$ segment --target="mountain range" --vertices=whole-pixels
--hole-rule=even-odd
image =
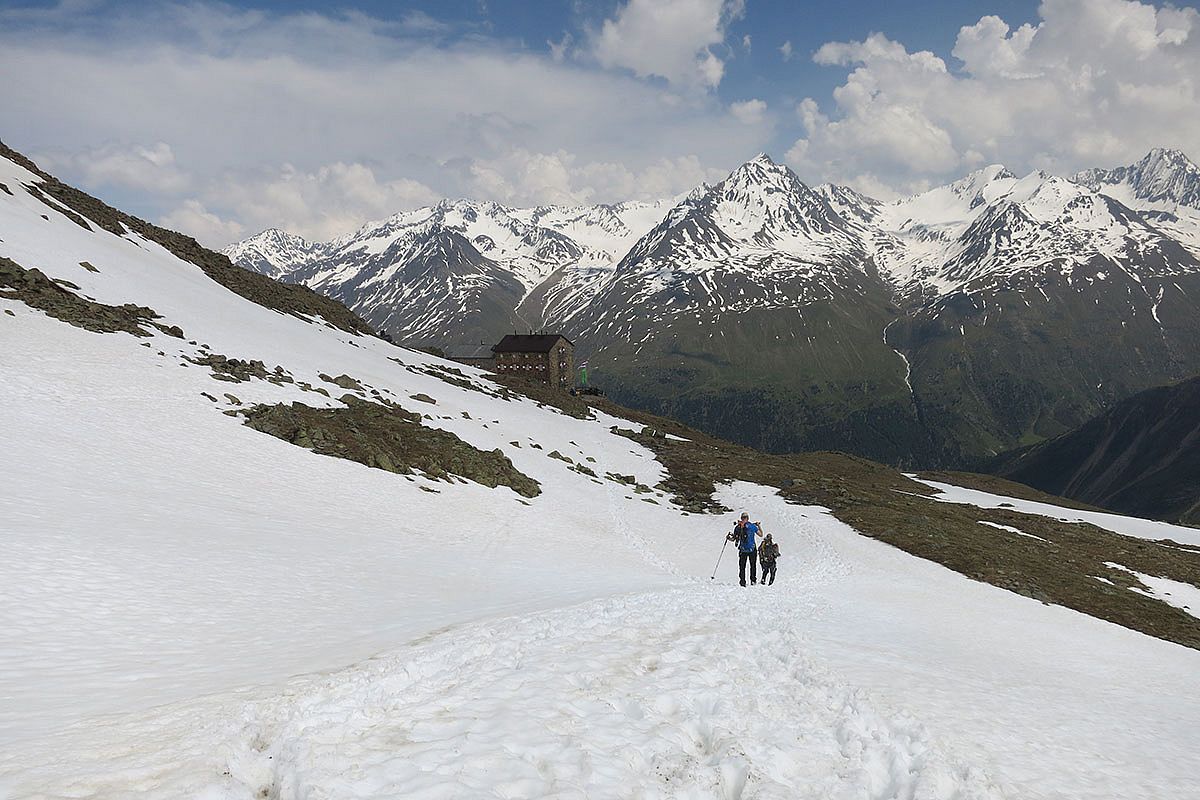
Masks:
[[[1200,374],[1200,170],[1179,151],[1155,149],[1135,165],[1062,177],[1036,172],[1020,177],[999,165],[984,167],[951,184],[891,202],[878,201],[841,185],[808,186],[793,171],[762,154],[734,170],[725,180],[658,203],[518,209],[467,200],[447,201],[370,224],[332,243],[312,243],[273,229],[224,250],[240,266],[315,289],[347,304],[375,327],[406,343],[478,351],[512,330],[555,329],[571,337],[602,386],[621,402],[677,417],[706,431],[771,452],[835,448],[910,466],[965,466],[1064,433],[1136,391]]]

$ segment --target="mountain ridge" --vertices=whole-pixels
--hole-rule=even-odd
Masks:
[[[715,184],[701,184],[680,199],[639,206],[640,237],[623,221],[622,237],[603,230],[618,205],[570,211],[549,207],[508,209],[493,203],[448,200],[336,241],[337,258],[309,263],[291,277],[342,300],[401,341],[470,348],[515,330],[555,328],[574,338],[599,379],[624,402],[681,418],[717,434],[767,450],[846,449],[895,463],[961,467],[1010,448],[1062,433],[1132,392],[1181,377],[1200,364],[1191,296],[1200,296],[1200,248],[1189,238],[1185,206],[1169,211],[1070,179],[1037,171],[1020,178],[1000,164],[983,167],[950,184],[886,204],[841,186],[809,187],[791,170],[761,153]],[[442,248],[435,257],[391,243],[436,233],[416,223],[442,224],[466,237],[472,247]],[[1109,353],[1078,329],[1128,345]]]

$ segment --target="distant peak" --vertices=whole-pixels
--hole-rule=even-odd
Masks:
[[[1172,148],[1156,147],[1151,149],[1143,160],[1164,159],[1174,161],[1185,161],[1191,163],[1187,155],[1181,150]]]
[[[290,242],[299,242],[306,243],[306,240],[300,236],[275,227],[270,227],[253,236],[249,237],[245,242],[275,242],[279,241]]]
[[[1016,175],[1001,164],[992,164],[973,171],[964,177],[950,184],[950,188],[959,195],[976,196],[992,183],[999,180],[1015,179]]]
[[[797,180],[791,170],[786,166],[775,161],[765,153],[761,153],[732,171],[725,181],[736,183],[790,183]]]
[[[970,173],[970,176],[977,176],[986,182],[999,179],[1005,179],[1016,178],[1015,174],[1002,164],[991,164]]]

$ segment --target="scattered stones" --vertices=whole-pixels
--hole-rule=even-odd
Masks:
[[[557,450],[555,450],[548,453],[548,457],[556,459],[564,462],[570,464],[574,464],[572,459],[562,454]]]
[[[199,393],[204,397],[215,403],[219,402],[217,398],[210,394],[206,392]]]
[[[5,309],[4,313],[10,316],[16,316],[14,312],[10,309]]]
[[[211,368],[213,379],[231,382],[246,382],[254,378],[266,380],[270,374],[261,360],[245,360],[234,358],[229,358],[220,354],[207,354],[197,358],[183,357],[190,362]]]
[[[224,393],[224,397],[233,404],[238,406],[242,405],[242,401],[237,397],[229,393]]]
[[[431,404],[435,404],[438,402],[433,398],[426,394],[422,393],[417,393],[419,394],[410,395],[410,398],[417,401],[426,403]]]
[[[154,322],[154,326],[164,334],[180,339],[184,339],[184,332],[178,325],[164,326]]]
[[[5,296],[22,302],[66,323],[97,333],[123,332],[142,337],[151,335],[144,327],[160,317],[153,309],[131,304],[111,306],[81,297],[48,277],[38,269],[26,269],[8,258],[0,257],[0,289],[9,289]],[[65,285],[79,289],[67,281],[61,281]]]
[[[87,261],[82,261],[78,264],[88,271],[94,273],[99,273],[100,271],[93,265]]]
[[[321,380],[335,385],[341,388],[354,391],[366,392],[366,390],[360,382],[350,376],[343,374],[336,377],[331,377],[323,373],[317,375]]]

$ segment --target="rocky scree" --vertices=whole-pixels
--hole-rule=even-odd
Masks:
[[[166,327],[153,322],[161,316],[151,308],[129,304],[114,306],[104,304],[84,298],[52,280],[38,269],[27,269],[7,258],[0,256],[0,296],[18,300],[59,320],[80,328],[98,333],[124,332],[141,337],[152,336],[146,326],[152,326],[170,335],[182,338],[182,330],[175,326]]]

